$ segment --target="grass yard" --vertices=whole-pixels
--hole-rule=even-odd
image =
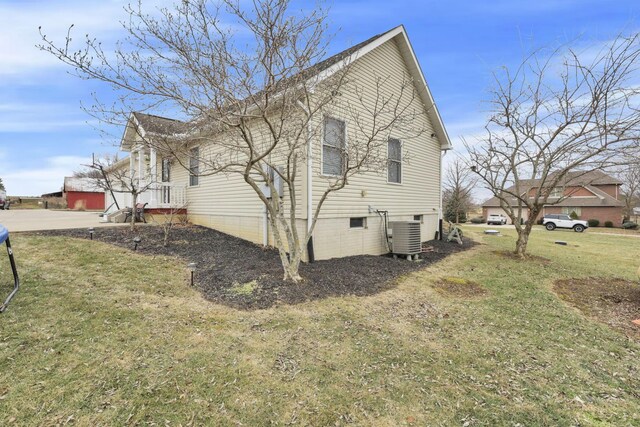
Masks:
[[[640,237],[640,229],[633,230],[631,229],[614,228],[600,227],[596,227],[594,228],[590,228],[587,232],[595,233],[610,234],[620,234],[633,236]]]
[[[513,234],[503,227],[504,237],[483,237],[479,228],[468,227],[464,231],[485,244],[403,277],[396,287],[371,296],[333,298],[264,310],[242,311],[205,301],[196,290],[190,289],[184,263],[175,259],[141,254],[103,243],[57,237],[15,235],[12,239],[24,286],[0,320],[0,425],[249,425],[364,425],[368,426],[477,425],[640,425],[640,342],[581,313],[557,297],[552,288],[555,280],[577,277],[614,277],[632,281],[639,262],[640,238],[568,232],[532,232],[530,250],[539,257],[525,263],[496,253],[513,247]],[[8,292],[8,267],[3,256],[0,271]],[[568,241],[569,247],[552,244],[559,239]]]
[[[43,206],[41,205],[42,199],[38,197],[30,197],[8,196],[11,202],[10,209],[18,210],[23,209],[43,209]]]

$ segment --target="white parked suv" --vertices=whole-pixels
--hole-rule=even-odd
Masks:
[[[507,217],[501,214],[490,214],[489,216],[488,214],[487,224],[490,225],[503,225],[507,223]]]
[[[583,232],[588,226],[588,222],[581,220],[576,220],[572,219],[569,215],[563,214],[548,214],[543,217],[543,224],[547,230],[552,231],[557,228],[572,229],[576,232]]]

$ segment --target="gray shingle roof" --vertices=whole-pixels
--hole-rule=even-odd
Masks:
[[[297,74],[276,83],[277,87],[283,85],[292,80],[307,79],[324,71],[336,64],[352,55],[362,48],[379,38],[393,31],[399,27],[396,27],[385,32],[376,35],[362,42],[352,46],[313,65]],[[189,128],[189,124],[182,121],[160,116],[138,112],[132,112],[133,115],[145,131],[162,135],[172,135],[186,132]],[[260,91],[252,96],[259,97]]]
[[[580,171],[568,172],[565,185],[612,185],[623,184],[619,180],[599,170],[592,170],[585,173],[584,171]]]
[[[181,121],[169,118],[138,112],[133,112],[132,114],[146,133],[147,132],[163,135],[169,135],[181,133],[187,130],[187,124]]]
[[[64,177],[64,191],[87,192],[104,192],[103,188],[101,185],[101,180],[93,178]]]

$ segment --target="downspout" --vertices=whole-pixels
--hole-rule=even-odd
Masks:
[[[264,204],[263,209],[263,246],[267,247],[269,242],[268,235],[268,212],[266,204]]]
[[[307,135],[307,213],[307,232],[308,234],[311,230],[313,219],[313,193],[312,195],[313,187],[313,147],[310,139],[311,133],[310,128],[311,124],[308,120],[306,129]],[[307,248],[308,262],[314,262],[313,236],[311,236],[307,244]],[[309,119],[310,113],[306,107],[302,102],[298,101],[297,103]]]
[[[310,124],[308,122],[307,127],[307,140],[308,148],[307,161],[307,220],[307,229],[308,233],[311,230],[313,214],[313,199],[312,195],[313,183],[313,168],[312,145],[310,139],[310,132],[309,128]]]
[[[268,214],[268,209],[266,203],[263,203],[263,212],[262,210],[263,222],[262,226],[263,228],[263,234],[262,238],[263,242],[263,246],[266,247],[269,245],[269,239],[268,235],[269,231]],[[268,176],[269,172],[268,166],[262,165],[261,167]],[[267,181],[265,179],[264,190],[265,191],[270,188]]]
[[[308,147],[307,168],[307,230],[308,234],[311,230],[313,219],[313,146],[310,137],[311,133],[310,128],[310,124],[308,121],[307,126],[307,143]],[[313,263],[315,259],[313,241],[313,236],[311,235],[307,244],[308,262]]]
[[[439,192],[438,227],[438,240],[443,240],[443,215],[442,192],[442,174],[443,160],[449,150],[444,149],[442,154],[441,159],[439,166]]]

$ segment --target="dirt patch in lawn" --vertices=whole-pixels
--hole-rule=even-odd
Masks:
[[[484,296],[487,292],[486,289],[479,284],[459,277],[446,277],[437,281],[433,286],[439,293],[449,296],[465,298],[472,298]]]
[[[510,259],[518,261],[533,261],[538,262],[544,265],[548,265],[551,261],[549,259],[539,256],[529,254],[525,254],[525,256],[521,257],[512,251],[496,251],[498,250],[492,252],[499,256]]]
[[[586,315],[594,318],[614,328],[622,331],[633,338],[640,339],[640,325],[632,324],[633,320],[640,319],[640,283],[622,279],[590,277],[591,278],[575,278],[556,281],[554,285],[554,290],[561,298],[577,308]]]
[[[362,255],[321,261],[301,265],[300,272],[305,281],[294,285],[283,281],[282,269],[277,251],[207,228],[198,226],[178,226],[172,232],[170,245],[162,247],[163,234],[160,226],[139,226],[133,234],[128,227],[107,227],[95,229],[94,239],[132,249],[134,237],[139,236],[142,240],[138,247],[139,253],[175,256],[184,259],[186,263],[196,261],[195,284],[207,299],[237,308],[247,309],[267,308],[278,304],[293,304],[335,296],[350,295],[364,296],[374,294],[392,287],[398,277],[425,267],[450,255],[471,248],[475,242],[465,238],[463,245],[441,241],[428,241],[429,251],[421,254],[419,262],[383,256]],[[61,236],[88,239],[89,235],[86,229],[44,231],[30,234],[50,236]]]

